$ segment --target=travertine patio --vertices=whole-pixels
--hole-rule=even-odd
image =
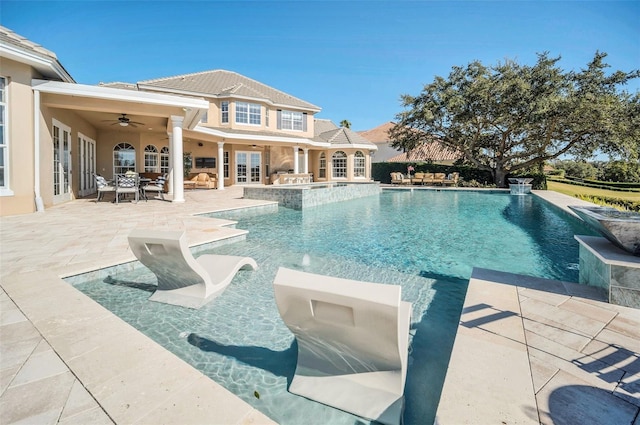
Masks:
[[[264,204],[264,201],[244,200],[241,187],[230,187],[223,191],[187,191],[185,204],[154,201],[118,205],[79,200],[51,208],[44,213],[1,218],[0,225],[0,339],[0,423],[75,424],[158,424],[230,424],[273,423],[272,421],[60,279],[64,277],[133,260],[126,237],[133,227],[186,230],[190,246],[244,234],[242,230],[223,226],[225,221],[192,216],[196,213]],[[640,311],[598,302],[599,293],[592,288],[476,269],[470,283],[437,417],[438,423],[612,423],[640,425]],[[539,193],[563,208],[580,202],[552,192]]]

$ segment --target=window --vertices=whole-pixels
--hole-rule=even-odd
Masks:
[[[354,156],[354,177],[365,177],[365,155],[360,151],[356,151],[355,155]]]
[[[159,160],[158,151],[156,147],[152,145],[146,145],[144,152],[144,171],[153,173],[158,172]]]
[[[169,172],[169,148],[164,146],[161,150],[160,155],[160,172],[163,174],[168,174]]]
[[[320,154],[319,161],[319,178],[326,178],[326,168],[327,166],[326,155],[324,152]]]
[[[224,152],[223,153],[223,172],[224,178],[229,178],[229,153],[230,152],[226,151]]]
[[[235,122],[240,124],[261,125],[261,107],[259,104],[255,104],[243,102],[235,102]]]
[[[299,131],[306,131],[306,114],[301,112],[279,110],[278,113],[279,116],[278,121],[278,127],[279,129]]]
[[[332,159],[332,174],[333,178],[347,178],[347,155],[342,151],[338,151],[333,154]]]
[[[229,123],[229,102],[227,101],[222,101],[221,104],[221,123]]]
[[[201,123],[207,123],[208,121],[208,111],[205,111],[201,117],[200,122]]]
[[[8,194],[12,194],[9,189],[9,179],[8,166],[9,162],[8,147],[9,144],[7,126],[7,96],[6,87],[7,81],[5,77],[0,77],[0,195]]]
[[[267,107],[265,110],[265,126],[268,127],[269,127],[270,123],[270,111]]]
[[[123,174],[128,171],[135,171],[136,167],[136,157],[135,148],[131,145],[124,142],[119,144],[114,147],[113,156],[113,162],[114,174]]]
[[[196,157],[195,160],[195,168],[216,168],[216,158],[214,157]]]

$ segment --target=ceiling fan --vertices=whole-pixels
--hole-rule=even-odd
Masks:
[[[130,121],[132,120],[126,116],[128,114],[122,113],[120,117],[118,117],[116,121],[111,124],[112,125],[119,125],[123,127],[131,126],[131,127],[135,128],[139,125],[146,125],[143,123],[134,121]],[[111,122],[115,120],[113,120],[103,120],[103,122]]]

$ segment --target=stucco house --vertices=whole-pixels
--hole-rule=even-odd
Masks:
[[[4,27],[0,27],[0,205],[0,216],[42,211],[49,206],[96,193],[94,173],[110,179],[116,174],[131,170],[141,173],[166,173],[169,178],[169,191],[173,202],[184,202],[184,154],[189,154],[192,166],[191,173],[205,172],[216,176],[218,191],[230,185],[271,184],[273,175],[279,173],[307,173],[316,181],[370,181],[371,155],[377,148],[374,144],[353,132],[314,118],[322,108],[232,71],[215,70],[131,83],[110,83],[93,86],[76,83],[53,53]]]

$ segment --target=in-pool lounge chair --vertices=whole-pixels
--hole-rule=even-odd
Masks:
[[[240,269],[257,269],[257,264],[251,257],[206,254],[194,259],[186,243],[184,231],[160,231],[148,229],[134,229],[128,236],[130,248],[141,263],[151,270],[157,276],[158,288],[149,300],[198,309],[222,293]]]
[[[298,345],[297,367],[289,389],[293,393],[380,423],[396,425],[400,424],[404,405],[404,391],[407,368],[411,303],[401,301],[401,286],[371,283],[313,274],[280,267],[274,281],[275,300],[284,323],[296,337]]]

